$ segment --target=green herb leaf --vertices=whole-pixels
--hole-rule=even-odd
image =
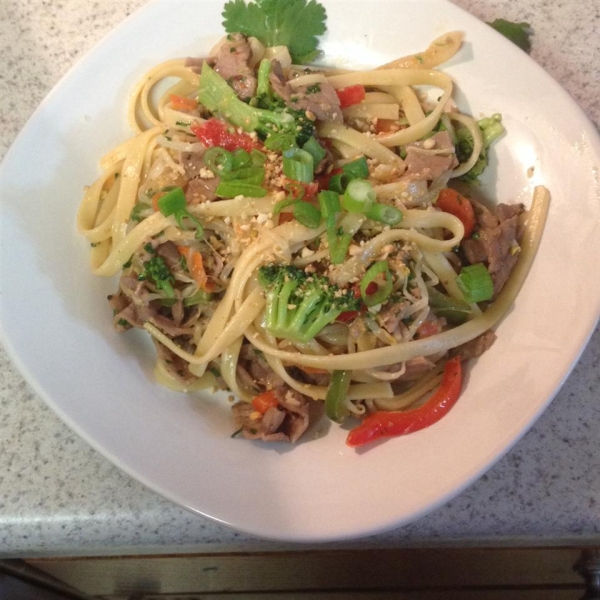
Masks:
[[[504,19],[496,19],[492,22],[486,23],[526,52],[529,52],[531,48],[531,43],[529,37],[531,32],[531,28],[529,24],[524,22],[516,23],[508,21]]]
[[[240,32],[248,36],[254,36],[267,46],[274,46],[283,45],[287,46],[294,62],[298,63],[314,57],[318,46],[317,36],[324,34],[326,30],[326,13],[324,7],[314,0],[258,0],[246,4],[244,0],[231,0],[225,4],[222,15],[224,19],[223,26],[228,33]]]

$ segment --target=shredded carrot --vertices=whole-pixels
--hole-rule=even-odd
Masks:
[[[306,373],[311,374],[329,374],[329,370],[314,367],[306,366],[299,366],[297,365],[298,368]]]
[[[164,194],[163,192],[158,192],[153,195],[152,200],[152,206],[154,211],[157,212],[159,211],[159,207],[158,202],[160,199]]]
[[[182,110],[184,111],[189,110],[193,110],[198,107],[198,103],[196,100],[182,96],[171,94],[170,97],[170,101],[171,107],[175,110]]]
[[[214,283],[208,281],[208,277],[204,268],[203,259],[201,253],[185,246],[177,246],[179,252],[186,260],[189,272],[197,283],[199,288],[199,289],[210,292],[214,290]]]

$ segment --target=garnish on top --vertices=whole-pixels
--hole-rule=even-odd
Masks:
[[[268,47],[284,45],[288,47],[293,62],[299,64],[312,62],[318,54],[318,37],[326,32],[326,12],[324,7],[314,0],[258,0],[246,4],[245,0],[231,0],[225,4],[222,16],[224,17],[223,26],[228,33],[238,32],[255,37]]]

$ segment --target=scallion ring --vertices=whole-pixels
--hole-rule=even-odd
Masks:
[[[371,307],[384,302],[391,294],[393,290],[393,285],[391,273],[387,261],[383,260],[375,263],[368,269],[360,283],[360,289],[362,298],[366,306]],[[378,290],[372,293],[367,293],[370,283],[376,283]]]
[[[375,203],[366,211],[366,215],[369,219],[389,225],[395,225],[402,221],[403,217],[403,213],[398,208],[388,205],[380,203]]]
[[[376,198],[376,194],[370,182],[363,179],[355,179],[348,184],[341,201],[342,207],[349,212],[360,213],[366,214],[374,203]]]
[[[293,180],[305,183],[311,183],[313,179],[313,157],[309,152],[296,148],[291,148],[283,152],[283,171],[285,176]]]

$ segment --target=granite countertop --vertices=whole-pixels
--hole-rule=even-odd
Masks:
[[[185,511],[128,477],[92,449],[56,417],[24,380],[0,347],[0,557],[115,554],[150,552],[273,550],[300,546],[257,540]],[[379,536],[328,546],[360,548],[381,546],[592,543],[600,538],[600,328],[595,331],[577,366],[546,412],[518,444],[483,477],[447,505],[412,524]],[[144,0],[105,0],[101,2],[32,0],[3,0],[0,4],[0,157],[39,103],[74,62],[131,12],[143,4]],[[598,127],[600,119],[600,1],[554,0],[456,0],[457,4],[486,21],[498,17],[531,23],[534,31],[532,55],[578,102]]]

